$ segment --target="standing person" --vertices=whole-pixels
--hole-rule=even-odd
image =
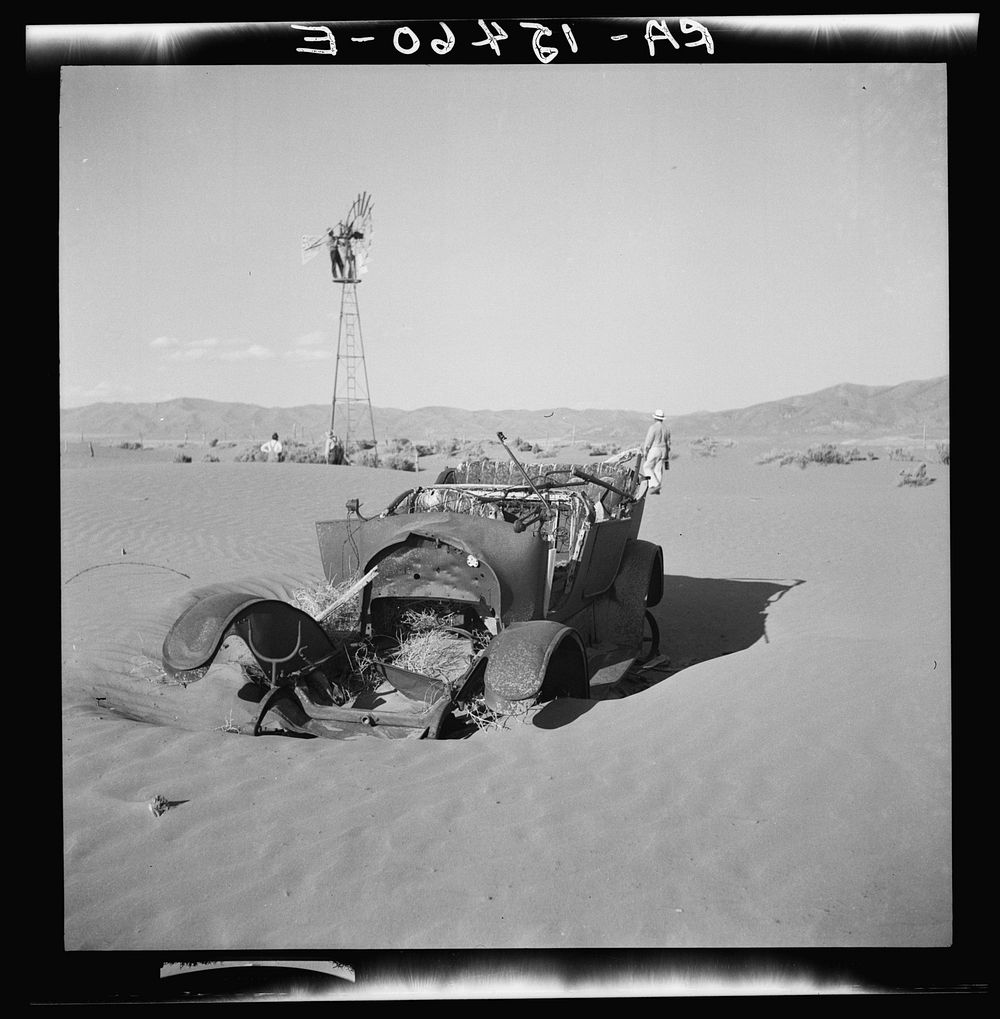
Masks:
[[[275,432],[269,441],[265,442],[259,449],[266,454],[266,460],[269,462],[280,462],[283,447],[279,439],[278,433]]]
[[[334,465],[342,465],[344,461],[344,448],[338,436],[332,431],[328,431],[326,435],[325,446],[325,454],[327,463]]]
[[[653,422],[648,429],[642,447],[644,461],[643,474],[650,479],[648,494],[660,494],[663,470],[669,468],[670,432],[664,422],[664,414],[660,408],[653,412]]]
[[[340,249],[343,242],[343,236],[344,228],[342,223],[338,223],[337,232],[329,227],[327,231],[327,243],[330,255],[332,275],[334,280],[343,279],[345,275],[345,266],[343,257]]]

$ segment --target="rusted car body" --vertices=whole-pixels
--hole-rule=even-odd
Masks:
[[[637,454],[593,466],[477,460],[443,471],[434,484],[409,488],[376,517],[363,517],[352,499],[347,518],[317,522],[316,529],[324,574],[331,585],[357,578],[357,609],[347,625],[334,632],[294,605],[230,590],[201,599],[177,620],[164,642],[163,665],[174,676],[205,667],[228,635],[241,636],[263,675],[256,733],[277,722],[282,731],[341,739],[362,731],[385,737],[441,738],[455,731],[463,711],[476,700],[493,715],[512,713],[560,697],[589,698],[592,685],[615,682],[638,661],[657,652],[658,632],[649,611],[662,595],[663,562],[660,547],[638,538],[647,486]],[[415,610],[469,645],[459,674],[447,677],[403,668],[392,660],[412,624]]]

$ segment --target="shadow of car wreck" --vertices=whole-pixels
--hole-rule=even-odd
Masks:
[[[532,724],[541,728],[557,728],[570,723],[601,701],[620,699],[648,689],[693,665],[745,650],[761,640],[768,641],[766,626],[767,612],[786,592],[805,582],[801,580],[773,580],[741,578],[722,579],[664,575],[662,600],[650,612],[659,630],[659,652],[646,665],[638,664],[614,684],[592,687],[590,700],[562,699],[545,704],[534,716]]]

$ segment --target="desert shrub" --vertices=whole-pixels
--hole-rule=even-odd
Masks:
[[[755,462],[759,465],[764,465],[779,461],[790,455],[788,451],[784,450],[772,450],[767,453],[760,456]]]
[[[734,439],[718,439],[713,437],[705,436],[694,439],[690,441],[691,450],[695,455],[706,456],[715,456],[720,448],[733,448],[736,444]]]
[[[283,454],[283,461],[301,463],[326,463],[326,457],[319,447],[293,441],[284,443]]]
[[[130,442],[126,441],[119,444],[118,448],[126,450],[138,450],[143,449],[143,444],[140,442]]]
[[[310,459],[309,448],[299,443],[289,442],[283,439],[283,450],[279,457],[279,462],[284,462],[301,458],[305,462],[326,462],[321,454],[316,460]],[[234,457],[234,462],[268,462],[268,455],[261,451],[258,445],[254,444],[246,447]]]
[[[210,454],[206,454],[202,457],[203,462],[220,462],[220,458],[216,456]]]
[[[831,444],[825,444],[817,447],[811,447],[807,452],[808,461],[823,464],[840,464],[849,463],[856,459],[860,459],[860,453],[856,450],[847,450]]]
[[[939,462],[945,465],[950,465],[950,442],[944,442],[940,443],[937,443],[935,448],[938,455]]]
[[[402,438],[393,438],[385,441],[382,445],[382,450],[385,455],[400,455],[405,457],[414,458],[419,455],[431,455],[428,453],[420,454],[418,447],[408,439]]]
[[[715,456],[720,445],[718,441],[709,437],[702,437],[691,440],[690,446],[693,453],[700,456],[711,457]]]
[[[873,459],[872,454],[865,455],[857,448],[846,449],[830,444],[824,444],[801,451],[773,450],[757,459],[757,464],[766,464],[776,462],[781,466],[794,464],[803,469],[811,463],[828,464],[845,464],[864,459]]]
[[[433,456],[442,451],[442,443],[415,443],[413,447],[417,455],[423,457]]]
[[[621,451],[621,446],[611,443],[588,443],[588,455],[593,456],[613,456]]]
[[[899,481],[896,486],[908,486],[919,487],[932,484],[936,479],[927,475],[925,463],[921,463],[918,468],[911,470],[902,469],[899,473]]]
[[[369,440],[353,440],[345,446],[345,456],[353,463],[361,463],[366,460],[367,456],[377,456],[377,444]],[[396,440],[390,440],[384,445],[390,450],[397,448],[394,444]]]
[[[405,471],[416,471],[416,465],[415,459],[411,456],[403,453],[390,453],[382,458],[380,466],[390,469]]]
[[[189,455],[181,453],[178,453],[174,458],[173,463],[191,463],[193,458]]]
[[[890,450],[888,455],[890,461],[914,461],[916,458],[912,452],[901,447],[897,447]]]

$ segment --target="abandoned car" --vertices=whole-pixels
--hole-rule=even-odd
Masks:
[[[225,640],[238,635],[249,652],[259,711],[253,731],[344,738],[363,732],[389,738],[447,738],[472,731],[470,720],[515,715],[560,697],[589,698],[592,685],[612,683],[657,652],[658,630],[650,611],[662,595],[663,565],[661,547],[638,538],[647,486],[638,454],[632,453],[592,466],[572,464],[522,464],[517,460],[472,460],[441,472],[434,484],[408,489],[376,516],[363,517],[357,500],[348,501],[346,519],[319,521],[316,527],[327,591],[336,597],[321,611],[308,611],[290,602],[229,590],[199,599],[175,621],[163,644],[163,665],[170,676],[194,678],[212,662]],[[406,657],[406,649],[431,638],[423,657]]]

